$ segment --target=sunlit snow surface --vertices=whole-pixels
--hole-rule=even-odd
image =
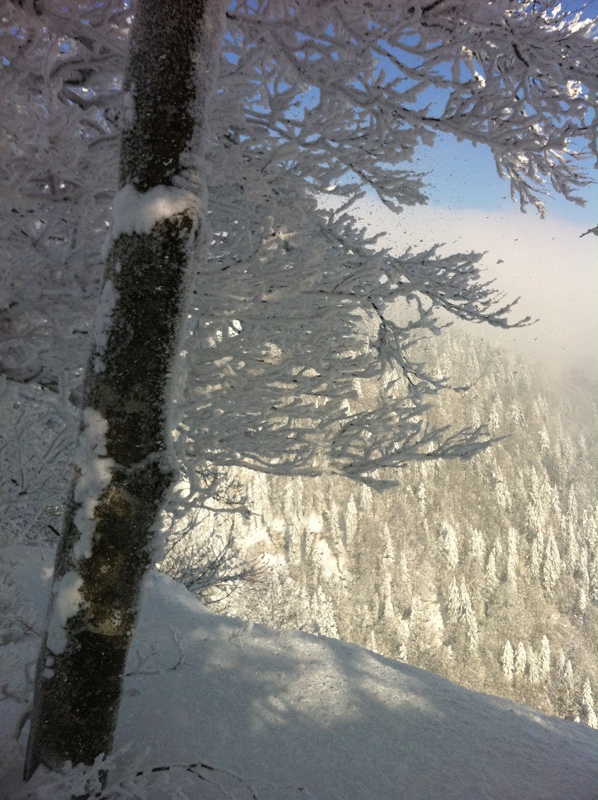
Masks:
[[[190,593],[167,577],[153,571],[146,580],[142,612],[131,653],[115,749],[129,748],[116,760],[123,772],[197,763],[200,778],[181,768],[155,773],[140,797],[215,800],[219,798],[278,800],[297,797],[330,800],[594,800],[598,795],[598,732],[587,727],[548,717],[508,701],[467,691],[442,678],[345,643],[295,632],[280,632],[206,612]],[[15,570],[16,582],[29,582],[39,614],[44,615],[38,570],[21,563]],[[7,702],[0,704],[1,732],[13,711]]]

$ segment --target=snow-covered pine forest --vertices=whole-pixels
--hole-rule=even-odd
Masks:
[[[193,550],[201,552],[216,531],[223,546],[233,535],[241,561],[259,566],[255,578],[240,582],[230,597],[228,583],[199,595],[221,609],[249,620],[336,637],[438,673],[464,686],[516,700],[543,711],[597,727],[598,669],[598,540],[596,512],[597,419],[596,388],[580,374],[547,376],[542,368],[480,340],[454,334],[425,342],[428,354],[459,387],[472,386],[465,392],[445,392],[435,413],[469,425],[489,418],[494,437],[505,437],[471,461],[409,464],[398,476],[399,485],[382,493],[340,478],[292,479],[232,472],[247,513],[198,516],[196,529],[175,546],[163,566],[193,587]]]

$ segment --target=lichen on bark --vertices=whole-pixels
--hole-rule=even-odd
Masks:
[[[28,779],[40,763],[58,771],[67,761],[90,764],[111,749],[128,649],[136,623],[142,579],[150,566],[161,507],[177,472],[170,451],[170,407],[182,333],[188,310],[190,285],[206,243],[203,202],[194,202],[191,194],[188,206],[180,204],[145,230],[144,225],[121,226],[110,244],[103,287],[111,283],[109,316],[102,306],[86,374],[80,444],[55,565],[54,585],[48,618],[54,627],[62,625],[61,646],[51,651],[46,633],[39,656],[25,775]],[[161,187],[174,186],[201,197],[205,181],[197,167],[204,135],[205,105],[217,72],[218,54],[223,31],[224,7],[220,0],[141,0],[133,28],[125,88],[129,93],[130,126],[123,134],[120,183],[144,194]],[[56,613],[64,575],[72,576],[78,596],[65,613]],[[102,442],[89,445],[89,419],[101,422]]]

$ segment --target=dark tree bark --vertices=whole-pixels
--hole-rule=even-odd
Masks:
[[[223,32],[224,8],[221,0],[140,0],[133,28],[125,84],[129,117],[122,141],[120,185],[141,202],[151,189],[177,199],[170,212],[155,214],[148,226],[131,221],[130,209],[115,203],[114,237],[108,255],[102,296],[112,298],[108,308],[101,301],[95,339],[85,381],[84,408],[72,486],[57,556],[46,632],[38,661],[33,711],[25,770],[27,780],[40,763],[59,771],[67,761],[89,764],[112,747],[126,658],[137,618],[141,582],[152,560],[154,534],[165,497],[175,475],[169,444],[173,382],[194,271],[201,262],[206,243],[201,162],[208,96],[217,74],[218,55]]]

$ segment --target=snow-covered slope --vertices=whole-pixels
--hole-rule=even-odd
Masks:
[[[206,612],[191,594],[163,574],[153,572],[147,577],[140,621],[131,653],[116,741],[118,771],[125,775],[144,770],[152,778],[142,797],[203,798],[256,798],[266,800],[307,797],[323,800],[575,800],[595,800],[598,796],[598,731],[545,716],[511,702],[465,690],[437,676],[338,641],[294,632],[281,632]],[[20,561],[13,577],[32,591],[36,617],[43,613],[43,592],[38,592],[40,570]],[[151,768],[191,764],[201,766],[150,773]]]

